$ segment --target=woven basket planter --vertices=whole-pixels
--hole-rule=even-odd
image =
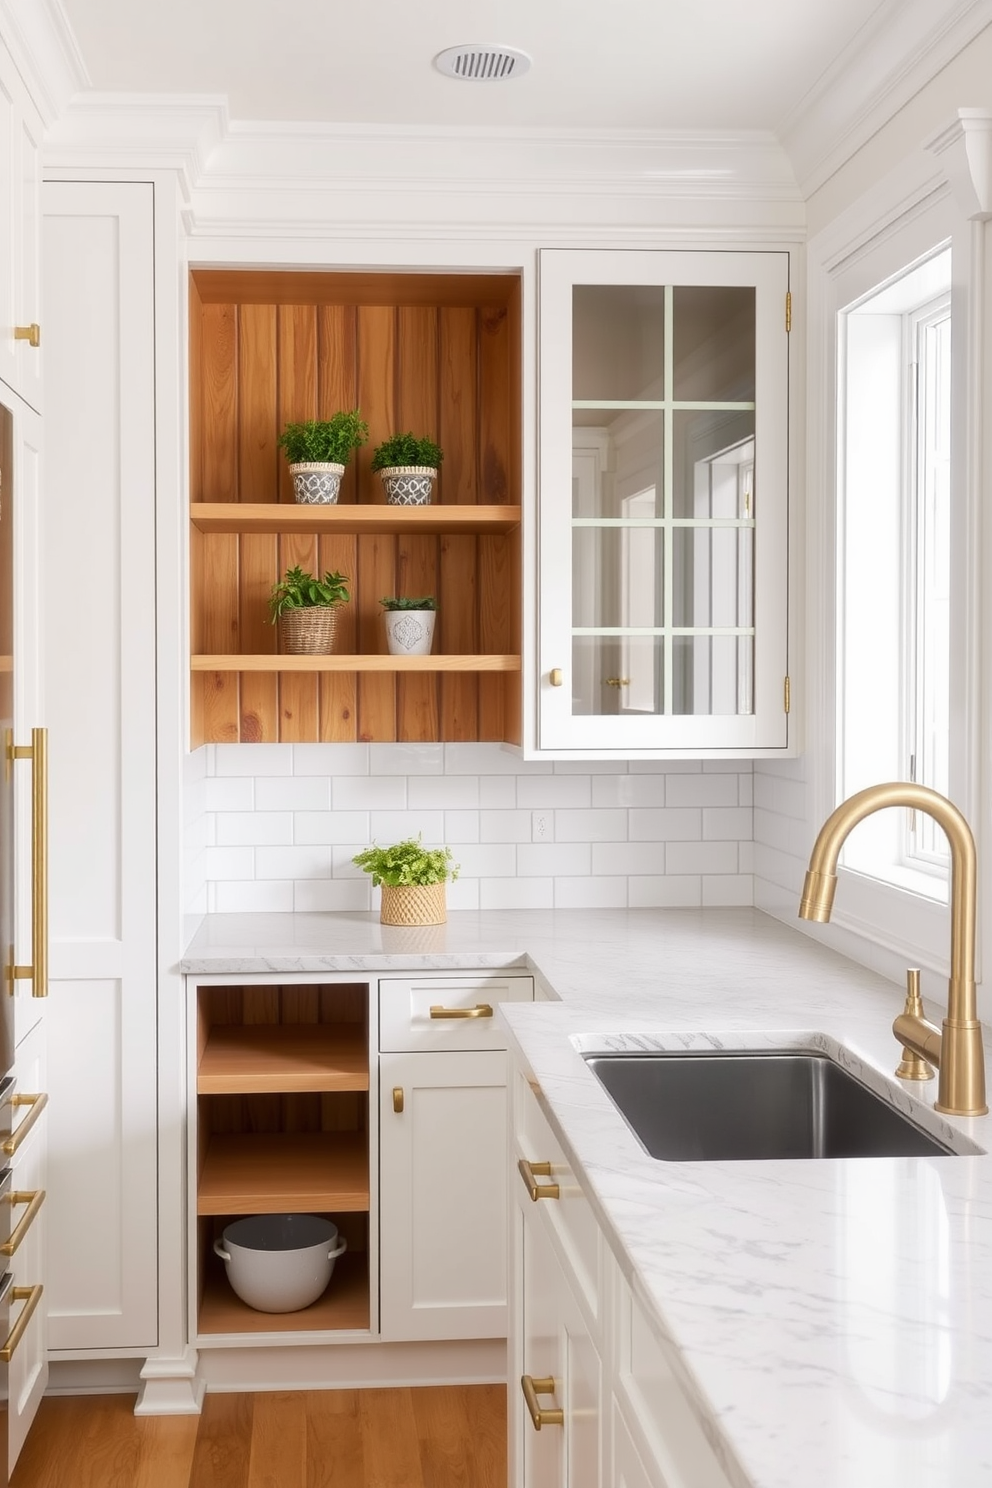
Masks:
[[[381,888],[381,901],[380,922],[387,925],[404,926],[431,925],[446,923],[445,883],[429,885],[411,885],[391,886],[383,884]]]
[[[337,620],[337,605],[298,608],[285,611],[279,618],[279,625],[283,652],[290,654],[328,654],[333,651]]]
[[[341,481],[345,468],[343,464],[308,462],[292,464],[289,468],[293,478],[295,501],[299,504],[333,504],[337,502]]]
[[[387,504],[402,505],[421,505],[430,504],[437,475],[437,468],[422,466],[383,467],[379,472],[384,490]]]

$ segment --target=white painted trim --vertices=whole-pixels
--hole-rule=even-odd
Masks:
[[[0,0],[0,32],[46,125],[50,125],[65,109],[70,99],[90,83],[86,67],[60,0]]]
[[[336,1388],[359,1389],[363,1388],[502,1383],[507,1379],[507,1344],[505,1339],[431,1343],[370,1343],[366,1345],[325,1345],[201,1350],[198,1371],[209,1392]]]
[[[992,0],[888,0],[779,127],[780,135],[806,199],[818,189],[992,21]]]

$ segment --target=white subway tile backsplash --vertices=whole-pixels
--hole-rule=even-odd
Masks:
[[[755,777],[755,788],[754,801],[755,807],[800,821],[805,820],[807,815],[807,788],[803,783],[775,776],[761,774]]]
[[[553,812],[553,833],[555,842],[624,841],[628,836],[628,813],[623,810],[596,809],[582,810],[561,809]]]
[[[592,782],[592,805],[598,808],[623,807],[664,807],[666,797],[666,778],[663,774],[641,775],[618,774],[613,776],[593,777]]]
[[[495,744],[209,746],[186,772],[186,907],[190,910],[280,910],[377,911],[380,895],[351,859],[366,846],[420,835],[427,846],[451,845],[461,876],[447,887],[450,908],[637,907],[751,903],[752,827],[759,820],[783,855],[795,851],[797,823],[779,814],[798,782],[783,775],[763,779],[760,790],[775,799],[777,810],[751,809],[752,772],[724,761],[568,761],[529,763]],[[766,871],[775,847],[764,849]]]
[[[668,844],[666,852],[666,866],[668,871],[674,874],[736,874],[738,870],[738,851],[736,842],[675,842]]]
[[[405,777],[365,777],[344,775],[333,777],[331,799],[332,809],[350,811],[360,810],[381,811],[404,810],[407,803],[407,783]]]
[[[556,878],[566,875],[588,874],[591,870],[591,844],[573,842],[568,844],[546,843],[521,844],[517,849],[517,871],[519,875],[533,877],[549,876]]]
[[[643,808],[630,810],[628,835],[631,841],[677,841],[682,840],[699,841],[702,834],[702,813],[699,809],[680,808],[667,810],[655,808]]]
[[[330,780],[325,777],[312,777],[278,778],[262,777],[255,782],[255,809],[261,811],[327,811],[330,806]]]
[[[218,845],[264,845],[291,844],[293,840],[293,818],[289,812],[228,812],[218,813],[216,817],[216,841]]]
[[[624,878],[596,877],[589,876],[582,878],[557,877],[554,884],[554,908],[627,908],[627,882]]]
[[[738,773],[725,773],[715,774],[703,773],[698,776],[671,776],[667,781],[666,804],[670,806],[694,806],[713,807],[738,805]]]
[[[408,805],[410,809],[436,808],[445,810],[452,809],[468,809],[477,807],[479,803],[479,779],[474,776],[441,776],[420,778],[411,776],[408,782]]]
[[[519,776],[517,782],[517,805],[524,808],[535,809],[560,807],[565,808],[587,808],[592,804],[590,776],[586,774],[571,776]]]

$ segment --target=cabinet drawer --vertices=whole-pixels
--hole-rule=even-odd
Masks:
[[[626,1282],[618,1277],[617,1358],[616,1394],[632,1435],[639,1439],[644,1454],[659,1467],[666,1488],[730,1488],[729,1481],[667,1360],[666,1355],[641,1305],[635,1300]]]
[[[534,985],[532,976],[479,975],[381,979],[379,983],[379,1047],[382,1052],[505,1049],[505,1037],[495,1018],[495,1006],[502,1001],[533,1001]]]
[[[526,1205],[532,1192],[527,1171],[521,1169],[521,1162],[544,1169],[534,1176],[537,1197],[531,1200],[554,1237],[571,1284],[595,1325],[601,1323],[603,1302],[601,1233],[590,1204],[578,1182],[566,1157],[525,1078],[517,1072],[514,1087],[515,1173],[511,1175],[511,1184],[516,1186],[518,1199]],[[544,1188],[551,1190],[547,1196],[541,1194]],[[557,1198],[552,1196],[556,1186]]]

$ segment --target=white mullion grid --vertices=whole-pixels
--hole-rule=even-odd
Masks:
[[[664,288],[664,384],[663,423],[664,427],[663,472],[663,525],[667,528],[663,537],[663,716],[673,715],[674,602],[673,598],[674,564],[673,542],[674,492],[674,286],[667,283]]]

